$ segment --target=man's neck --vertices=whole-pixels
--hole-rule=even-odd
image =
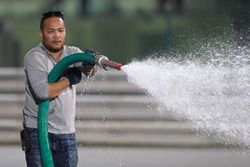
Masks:
[[[57,62],[60,60],[62,51],[61,49],[59,52],[50,52],[49,50],[49,52]]]
[[[52,52],[48,49],[47,49],[43,43],[42,44],[43,46],[48,53],[58,62],[60,60],[63,49],[63,47],[60,51],[56,52]]]

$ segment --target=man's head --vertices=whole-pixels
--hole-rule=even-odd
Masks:
[[[59,11],[50,11],[43,14],[40,21],[40,29],[39,34],[45,47],[51,52],[56,53],[56,52],[60,52],[65,42],[66,33],[66,29],[64,24],[64,20],[63,13]]]

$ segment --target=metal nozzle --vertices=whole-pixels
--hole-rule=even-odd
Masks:
[[[97,64],[104,68],[105,69],[108,67],[113,68],[119,70],[121,70],[122,64],[109,60],[107,57],[102,55],[98,55],[97,57],[96,55],[96,64]]]
[[[115,68],[113,69],[121,70],[121,68],[122,64],[115,62],[107,59],[103,59],[101,60],[101,64],[104,68],[106,67]]]

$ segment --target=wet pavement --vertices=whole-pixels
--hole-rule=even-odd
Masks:
[[[235,167],[250,167],[250,151],[238,151],[231,149],[223,149],[201,148],[197,149],[193,148],[158,148],[152,147],[150,148],[140,147],[85,147],[79,147],[79,167],[169,167]],[[0,167],[25,167],[24,155],[19,146],[0,146]]]

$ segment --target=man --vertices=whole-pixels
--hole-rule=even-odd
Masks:
[[[78,159],[75,132],[75,108],[76,90],[75,85],[81,81],[82,72],[75,68],[68,68],[59,81],[49,84],[47,78],[50,71],[52,70],[56,63],[66,56],[76,52],[81,52],[80,48],[65,45],[65,41],[66,31],[64,23],[63,13],[58,11],[51,11],[43,14],[40,23],[40,29],[39,33],[42,42],[32,49],[26,54],[24,59],[25,77],[25,87],[26,97],[23,112],[23,119],[24,129],[22,137],[23,148],[25,152],[27,167],[41,167],[41,161],[38,140],[38,132],[37,128],[38,114],[38,107],[39,101],[46,99],[51,99],[49,110],[48,127],[50,146],[55,167],[76,167]],[[83,71],[86,75],[93,70],[93,66],[87,65],[82,65],[86,71]]]

